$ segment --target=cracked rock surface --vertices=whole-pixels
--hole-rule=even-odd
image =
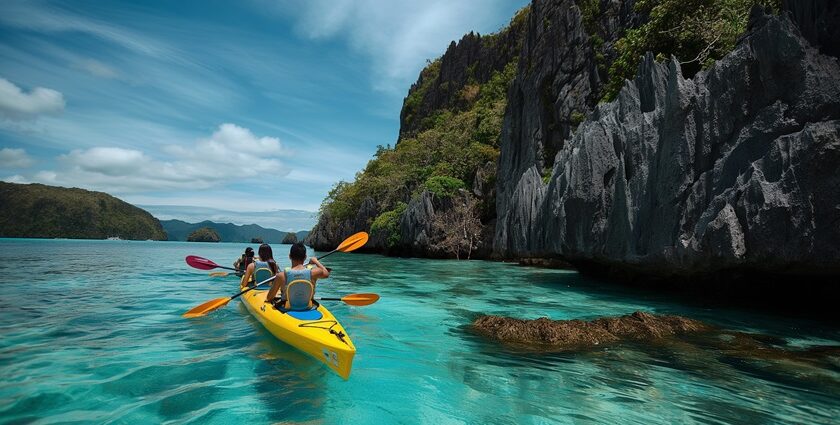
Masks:
[[[753,9],[748,30],[731,54],[691,79],[683,78],[676,58],[659,64],[648,53],[633,81],[627,83],[614,102],[599,105],[557,151],[548,183],[543,183],[540,167],[540,128],[529,121],[529,114],[517,113],[517,96],[513,96],[502,136],[502,148],[497,181],[497,223],[493,249],[499,257],[560,257],[569,261],[615,267],[651,275],[695,275],[736,268],[771,273],[835,274],[840,272],[840,70],[837,58],[822,53],[805,39],[786,13],[779,17]]]

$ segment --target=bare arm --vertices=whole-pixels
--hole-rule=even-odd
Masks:
[[[254,270],[254,265],[253,263],[248,265],[242,278],[241,282],[241,286],[245,286],[249,281],[252,277]]]
[[[319,279],[328,278],[330,274],[329,270],[315,257],[311,257],[310,262],[317,266],[312,270],[311,274],[313,281]]]
[[[266,302],[270,302],[273,300],[280,289],[285,286],[285,274],[282,270],[278,270],[278,272],[266,297]]]

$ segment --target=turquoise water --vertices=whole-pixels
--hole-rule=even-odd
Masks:
[[[636,310],[681,314],[741,331],[760,332],[788,339],[792,345],[840,344],[840,330],[824,324],[745,312],[679,304],[665,297],[623,290],[570,272],[528,268],[502,263],[399,259],[371,255],[335,254],[324,261],[334,269],[332,278],[318,285],[320,296],[334,296],[357,292],[375,292],[383,296],[378,303],[362,308],[330,303],[329,307],[351,335],[358,351],[350,380],[346,382],[316,362],[271,337],[238,301],[202,319],[185,320],[180,313],[208,299],[235,294],[238,282],[231,278],[213,278],[184,264],[185,255],[199,255],[227,265],[242,251],[246,244],[0,239],[0,422],[7,423],[407,423],[532,424],[545,423],[831,423],[840,413],[840,358],[823,367],[792,361],[749,361],[707,348],[678,343],[610,346],[582,354],[530,354],[499,347],[469,333],[465,326],[481,313],[562,319],[625,314]],[[287,246],[275,246],[276,252],[287,252]]]

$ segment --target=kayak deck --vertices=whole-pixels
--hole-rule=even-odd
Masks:
[[[344,379],[349,378],[356,349],[343,327],[323,305],[318,305],[314,320],[302,320],[280,311],[264,301],[268,290],[253,290],[240,297],[243,303],[251,314],[271,333],[278,339],[313,357],[326,365]]]

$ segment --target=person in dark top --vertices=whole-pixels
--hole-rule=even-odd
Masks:
[[[254,262],[254,251],[251,247],[247,247],[243,255],[234,262],[233,267],[237,270],[236,275],[241,276],[243,275],[248,265]]]

